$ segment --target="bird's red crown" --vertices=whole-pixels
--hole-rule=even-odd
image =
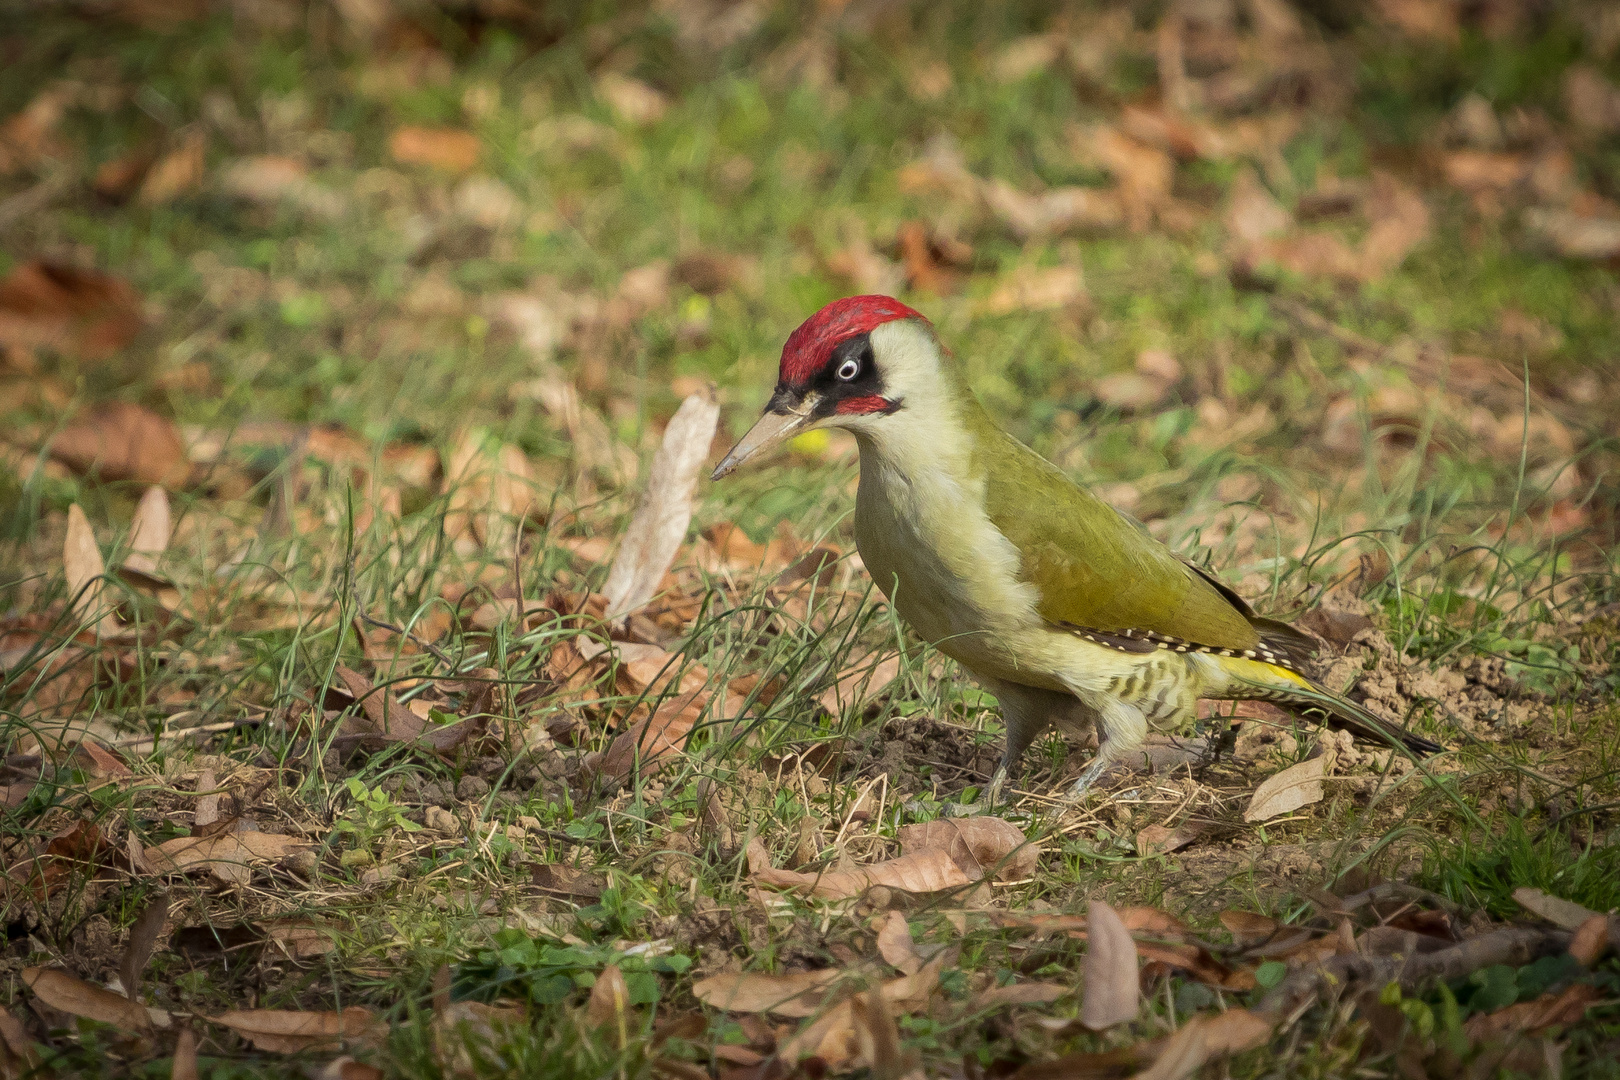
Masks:
[[[788,386],[802,386],[810,382],[826,363],[833,348],[849,337],[868,332],[888,321],[912,318],[928,321],[919,312],[892,298],[880,295],[862,295],[837,300],[825,306],[800,325],[786,340],[780,362],[779,379]]]

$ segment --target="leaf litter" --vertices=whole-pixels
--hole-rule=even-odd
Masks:
[[[353,962],[342,929],[291,913],[292,899],[346,913],[410,888],[565,951],[566,1007],[620,1050],[673,1023],[717,1041],[722,1013],[741,1018],[714,1050],[720,1062],[915,1075],[917,1022],[998,1009],[1026,1047],[1034,1020],[1065,1031],[1076,981],[1080,1021],[1117,1030],[1117,1049],[995,1067],[1191,1076],[1213,1059],[1265,1045],[1280,1022],[1262,993],[1325,969],[1373,989],[1391,952],[1414,949],[1460,978],[1542,950],[1590,970],[1608,956],[1610,918],[1542,891],[1519,902],[1560,929],[1527,928],[1511,952],[1485,950],[1492,923],[1464,924],[1431,893],[1361,901],[1330,881],[1326,849],[1293,840],[1344,799],[1373,815],[1406,804],[1422,773],[1394,755],[1335,741],[1301,763],[1295,717],[1244,704],[1230,759],[1171,748],[1058,829],[981,813],[955,794],[985,781],[995,753],[968,701],[939,696],[951,673],[874,635],[830,650],[842,605],[859,606],[859,578],[838,542],[693,498],[721,410],[701,392],[640,448],[614,365],[662,337],[701,350],[739,296],[760,297],[760,255],[650,253],[615,285],[538,278],[486,308],[431,262],[509,257],[514,234],[591,226],[562,172],[554,206],[540,207],[498,168],[502,90],[474,84],[430,126],[392,127],[380,166],[345,186],[353,148],[290,100],[264,104],[262,142],[241,139],[222,101],[200,126],[136,146],[115,196],[185,214],[201,192],[227,195],[235,213],[291,212],[321,222],[373,205],[420,234],[414,313],[388,331],[431,343],[435,317],[469,340],[514,333],[534,366],[509,401],[536,408],[568,443],[572,480],[535,445],[472,423],[380,447],[335,426],[294,426],[251,448],[134,400],[79,404],[37,378],[29,426],[5,433],[38,473],[98,494],[126,481],[148,486],[125,530],[128,504],[60,503],[48,525],[56,594],[31,590],[4,615],[5,671],[39,681],[5,767],[9,806],[88,780],[139,799],[135,822],[69,825],[90,803],[72,793],[16,851],[14,891],[64,905],[64,883],[166,885],[170,900],[140,907],[117,965],[126,999],[52,966],[26,968],[45,1005],[132,1028],[154,1026],[138,995],[178,1000],[139,975],[166,925],[239,905],[254,915],[223,953]],[[1124,19],[1044,30],[989,56],[989,78],[1010,87],[1046,74],[1100,87],[1122,54],[1157,68],[1158,97],[1112,105],[1042,149],[1047,187],[936,138],[894,179],[913,205],[884,225],[838,225],[843,250],[804,259],[870,289],[931,292],[960,320],[1049,320],[1122,360],[1073,393],[1143,425],[1185,410],[1188,443],[1240,447],[1279,421],[1231,371],[1150,341],[1112,342],[1114,274],[1089,246],[1095,238],[1173,239],[1278,315],[1283,377],[1317,378],[1300,445],[1340,470],[1384,467],[1426,434],[1542,469],[1595,449],[1563,390],[1442,345],[1372,342],[1334,320],[1359,318],[1353,290],[1397,280],[1449,236],[1445,183],[1479,222],[1517,221],[1527,250],[1604,260],[1614,209],[1580,186],[1556,141],[1482,99],[1443,121],[1437,169],[1291,177],[1281,150],[1338,103],[1333,49],[1286,4],[1170,10],[1151,30]],[[1421,618],[1375,591],[1388,566],[1341,595],[1309,595],[1333,674],[1392,723],[1422,711],[1486,744],[1534,729],[1543,702],[1517,685],[1546,639],[1511,644],[1511,657],[1406,661]],[[134,359],[149,313],[167,334],[172,316],[116,278],[43,261],[19,263],[0,289],[0,338],[9,372],[54,372],[58,360]],[[610,125],[526,97],[528,139],[627,162],[687,105],[682,95],[632,76],[616,52],[588,82]],[[269,1053],[377,1054],[379,1014],[308,992],[302,1009],[176,1010]],[[337,634],[318,676],[222,696],[209,687],[244,662],[186,633]],[[1126,860],[1190,883],[1161,909],[1095,901],[1084,918],[1030,900],[1071,865]],[[1592,986],[1524,983],[1523,1000],[1472,1009],[1460,1030],[1481,1045],[1581,1022]],[[433,1002],[435,1052],[452,1072],[475,1072],[467,1039],[500,1042],[553,1006],[451,999]],[[654,945],[645,881],[692,890],[670,935],[704,965],[753,965],[774,937],[776,971],[710,970],[690,983],[662,968],[654,1007],[636,960]],[[56,86],[7,122],[7,169],[46,169],[68,151],[60,119],[90,91]],[[1197,522],[1207,543],[1259,557],[1253,521],[1195,504],[1172,522],[1145,481],[1129,492],[1150,531]],[[1221,912],[1230,945],[1191,928],[1232,898],[1206,882],[1247,873],[1312,899],[1303,913]],[[450,62],[398,24],[361,84],[434,85]],[[1581,138],[1612,130],[1612,86],[1586,66],[1561,84]],[[289,328],[325,319],[305,291],[261,274],[251,294]],[[1505,529],[1586,520],[1592,503],[1568,488]],[[277,753],[188,766],[243,731],[286,735]],[[1411,4],[1379,5],[1398,32],[1447,38],[1470,13],[1425,23]],[[1561,346],[1534,318],[1501,319],[1502,339],[1544,357]],[[907,56],[909,93],[939,101],[959,76]],[[1256,1006],[1168,1008],[1168,1036],[1156,1002],[1205,986]],[[707,652],[710,614],[757,604],[746,632]],[[362,550],[410,578],[409,604],[366,582]],[[616,499],[646,449],[653,461],[626,528]],[[367,321],[336,288],[319,299],[346,335]],[[999,971],[955,968],[967,944],[1009,951]],[[785,70],[836,72],[813,32]],[[447,552],[433,564],[412,543],[424,505]],[[1278,513],[1282,501],[1224,478],[1220,496]],[[273,504],[262,525],[224,494],[256,487]],[[1060,783],[1073,764],[1055,749],[1024,784]],[[174,1030],[174,1075],[195,1069],[196,1035]],[[1457,593],[1441,616],[1465,618],[1503,599]],[[26,1060],[40,1029],[3,1029],[7,1054]],[[1350,355],[1355,383],[1306,354],[1321,347]],[[746,186],[763,165],[718,163],[721,183]],[[1219,163],[1238,179],[1223,194],[1207,186],[1201,164]],[[127,707],[138,674],[169,696]],[[276,563],[267,537],[302,545],[298,560]],[[109,575],[96,528],[125,552]],[[320,807],[304,796],[314,776],[336,794]],[[676,1075],[704,1067],[666,1055],[657,1068]],[[839,458],[806,442],[796,461]],[[345,1054],[331,1075],[373,1068]],[[786,154],[784,171],[827,168]],[[318,585],[276,581],[307,567]],[[396,964],[399,944],[368,938]],[[223,141],[235,156],[211,178]]]

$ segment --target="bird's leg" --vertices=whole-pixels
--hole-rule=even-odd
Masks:
[[[986,689],[998,698],[1005,727],[1005,748],[985,795],[987,806],[998,804],[1007,781],[1019,767],[1022,757],[1032,742],[1056,720],[1061,723],[1063,711],[1074,704],[1074,699],[1066,694],[996,679],[980,678]]]
[[[1143,745],[1147,732],[1147,722],[1141,711],[1133,706],[1112,698],[1107,698],[1098,703],[1097,715],[1100,739],[1095,758],[1082,772],[1068,792],[1065,809],[1079,802],[1111,765]]]

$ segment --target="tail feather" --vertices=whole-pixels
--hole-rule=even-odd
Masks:
[[[1355,736],[1385,743],[1393,747],[1403,747],[1416,755],[1425,756],[1441,752],[1445,748],[1440,744],[1410,732],[1377,717],[1361,706],[1329,691],[1305,676],[1273,664],[1237,658],[1221,658],[1220,667],[1229,679],[1222,695],[1235,699],[1258,699],[1295,707],[1320,711],[1326,715],[1329,726],[1348,731]]]

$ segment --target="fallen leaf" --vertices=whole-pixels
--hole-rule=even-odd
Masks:
[[[145,407],[123,401],[99,405],[76,417],[54,436],[48,448],[50,455],[78,473],[94,474],[104,481],[130,480],[173,487],[183,485],[189,476],[190,465],[176,425]]]
[[[1269,1040],[1273,1027],[1272,1022],[1246,1009],[1230,1009],[1222,1013],[1193,1015],[1175,1034],[1171,1035],[1150,1067],[1136,1074],[1131,1080],[1186,1080],[1199,1072],[1203,1066],[1216,1057],[1238,1053],[1263,1045]]]
[[[91,185],[93,191],[102,198],[115,204],[121,204],[135,192],[156,159],[155,148],[150,146],[141,146],[134,150],[103,162],[96,170]]]
[[[838,968],[776,974],[750,972],[721,974],[698,980],[691,991],[699,1001],[721,1010],[741,1013],[767,1013],[787,1017],[804,1017],[814,1015],[818,1010],[823,992],[844,974]]]
[[[530,867],[531,880],[536,887],[546,892],[575,901],[596,901],[608,886],[607,878],[603,875],[574,867],[556,864],[538,864]]]
[[[785,1061],[795,1062],[811,1056],[822,1058],[831,1069],[841,1069],[858,1060],[861,1050],[853,999],[846,999],[826,1011],[804,1028],[778,1045],[777,1055]],[[885,1005],[894,1012],[909,1013],[926,1009],[937,985],[944,959],[941,955],[914,975],[904,976],[883,984],[877,989]]]
[[[140,1031],[166,1023],[167,1015],[157,1010],[151,1010],[121,995],[86,982],[61,970],[30,967],[22,970],[22,980],[46,1005],[72,1015],[113,1025],[129,1031]]]
[[[865,1066],[875,1080],[903,1080],[914,1077],[920,1080],[919,1055],[915,1049],[902,1050],[898,1028],[882,990],[869,990],[854,996],[850,1001],[851,1022],[856,1042],[856,1061]]]
[[[1588,984],[1575,983],[1557,994],[1547,993],[1531,1001],[1515,1003],[1490,1013],[1472,1016],[1464,1024],[1463,1031],[1471,1042],[1499,1041],[1513,1036],[1532,1035],[1553,1027],[1566,1027],[1583,1021],[1588,1005],[1603,995],[1598,988]]]
[[[156,873],[173,873],[205,868],[221,880],[233,884],[246,884],[252,879],[252,864],[279,860],[310,847],[309,842],[281,834],[228,831],[216,835],[179,837],[147,850],[146,855]]]
[[[1521,887],[1514,890],[1513,898],[1522,907],[1545,920],[1567,930],[1577,930],[1597,915],[1583,906],[1530,887]]]
[[[1256,913],[1239,910],[1225,910],[1220,913],[1219,920],[1225,928],[1229,931],[1240,946],[1247,947],[1268,939],[1277,933],[1280,924],[1273,918]]]
[[[131,927],[129,939],[120,960],[120,979],[126,997],[133,1002],[139,1002],[139,984],[157,939],[167,920],[169,911],[169,899],[167,893],[159,893],[151,900]]]
[[[907,892],[923,894],[963,888],[973,883],[946,851],[938,848],[843,871],[804,873],[771,868],[751,875],[757,883],[776,887],[801,889],[812,895],[830,899],[856,898],[878,885]]]
[[[1133,230],[1140,231],[1149,225],[1154,211],[1169,201],[1174,177],[1174,162],[1168,153],[1140,142],[1111,125],[1103,124],[1094,129],[1084,141],[1090,151],[1087,155],[1113,174],[1118,182],[1127,220]]]
[[[653,460],[643,495],[624,535],[602,591],[608,599],[606,618],[613,619],[640,608],[651,600],[684,539],[692,510],[692,499],[700,472],[709,456],[719,415],[718,405],[711,399],[696,393],[685,400],[665,430],[663,441]]]
[[[275,1053],[291,1054],[310,1049],[330,1047],[347,1040],[359,1040],[374,1034],[374,1019],[370,1010],[356,1005],[339,1012],[308,1012],[285,1010],[233,1010],[212,1018],[213,1022],[232,1030],[260,1049]]]
[[[443,1008],[435,1008],[431,1028],[434,1053],[445,1074],[455,1077],[472,1077],[477,1075],[480,1063],[488,1060],[478,1048],[506,1046],[515,1031],[528,1023],[528,1015],[524,1006],[509,1004],[493,1005],[471,1000],[446,1003]]]
[[[137,203],[148,207],[161,205],[200,189],[206,170],[206,137],[201,130],[193,129],[181,137],[179,144],[155,162],[147,171],[136,196]]]
[[[992,76],[998,82],[1009,83],[1021,80],[1052,65],[1062,54],[1066,43],[1063,34],[1037,34],[1018,38],[1001,47],[991,60],[989,69]]]
[[[447,538],[459,548],[466,544],[468,554],[479,546],[503,553],[509,552],[521,522],[526,519],[535,499],[536,489],[533,468],[519,447],[493,441],[485,430],[470,427],[461,435],[446,464],[441,490],[447,497],[444,528]]]
[[[156,574],[158,560],[168,546],[171,531],[169,502],[166,489],[154,484],[142,496],[131,524],[126,554],[122,564],[126,568],[150,575]]]
[[[1129,931],[1114,910],[1103,901],[1091,901],[1088,910],[1088,933],[1082,980],[1083,994],[1080,1017],[1081,1024],[1095,1032],[1135,1019],[1139,1011],[1140,985],[1136,945]]]
[[[348,694],[359,705],[372,730],[392,740],[407,741],[418,738],[428,730],[428,723],[401,705],[386,689],[377,689],[368,678],[340,663],[334,670],[334,674]]]
[[[97,635],[110,635],[118,632],[120,624],[105,602],[103,577],[105,566],[92,529],[82,509],[75,503],[68,508],[66,533],[63,552],[63,562],[69,596],[76,614],[82,624],[93,624]]]
[[[617,1024],[622,1028],[626,1022],[626,1016],[630,1009],[628,988],[622,973],[617,965],[608,965],[597,977],[587,1001],[585,1015],[587,1024],[596,1028]]]
[[[898,656],[892,656],[869,664],[870,656],[850,666],[833,686],[822,692],[817,699],[821,706],[834,716],[842,716],[845,710],[859,708],[876,697],[899,676],[901,664]]]
[[[983,186],[982,192],[985,203],[996,217],[1021,239],[1052,235],[1060,235],[1079,229],[1108,229],[1123,223],[1125,214],[1119,195],[1114,191],[1075,186],[1062,187],[1036,195],[1025,193],[1000,180],[989,180]]]
[[[342,215],[346,207],[345,200],[338,193],[311,180],[303,163],[292,158],[272,154],[241,159],[230,164],[221,174],[219,184],[222,191],[235,198],[261,206],[287,205],[320,218],[335,219]]]
[[[1408,35],[1418,39],[1448,43],[1455,42],[1459,35],[1459,5],[1448,0],[1374,0],[1373,6],[1382,17]]]
[[[1611,916],[1595,914],[1576,927],[1567,950],[1582,966],[1590,968],[1607,952],[1614,937],[1611,926]]]
[[[960,288],[962,276],[953,263],[945,257],[941,244],[931,237],[927,225],[919,221],[910,221],[901,225],[896,238],[901,263],[906,271],[908,288],[941,296],[952,294]]]
[[[878,951],[885,961],[906,974],[914,974],[923,967],[924,961],[918,952],[911,934],[908,921],[903,913],[897,910],[890,910],[877,934]]]
[[[198,1045],[197,1035],[188,1027],[180,1029],[171,1063],[171,1080],[199,1080]]]
[[[1086,301],[1087,294],[1080,266],[1031,267],[1022,266],[1013,270],[977,307],[981,314],[996,316],[1017,312],[1059,309]]]
[[[657,122],[667,111],[670,105],[666,96],[645,82],[611,71],[602,73],[596,80],[596,93],[623,122],[639,125]]]
[[[477,136],[465,130],[446,127],[431,127],[406,125],[395,129],[389,139],[389,150],[394,159],[402,164],[423,165],[454,173],[471,171],[479,162],[482,152],[482,146]]]
[[[1006,820],[991,816],[976,816],[965,818],[948,818],[902,826],[897,834],[904,853],[917,853],[934,849],[945,850],[966,875],[976,879],[992,871],[997,881],[1023,880],[1033,876],[1039,864],[1040,850],[1038,845],[1029,841],[1021,829]]]
[[[1387,172],[1375,171],[1368,201],[1370,226],[1357,251],[1357,275],[1360,281],[1372,281],[1385,276],[1399,267],[1414,248],[1429,236],[1430,214],[1420,194]]]
[[[1224,223],[1228,233],[1240,244],[1247,245],[1286,234],[1294,226],[1294,217],[1261,184],[1253,169],[1244,169],[1238,173],[1229,193]]]
[[[29,370],[33,353],[40,347],[73,354],[87,360],[101,360],[117,352],[132,340],[142,326],[139,296],[124,279],[62,263],[36,260],[18,265],[0,282],[0,349],[10,355],[14,365]]]
[[[1135,847],[1139,855],[1168,854],[1182,849],[1191,845],[1203,834],[1203,828],[1195,823],[1188,822],[1173,829],[1162,825],[1154,825],[1148,826],[1138,832],[1135,838]]]
[[[1599,68],[1589,63],[1577,63],[1566,69],[1564,76],[1563,97],[1566,113],[1575,126],[1589,134],[1610,135],[1620,131],[1620,88],[1606,78]]]
[[[1528,230],[1548,243],[1556,253],[1564,257],[1593,260],[1606,260],[1620,255],[1620,217],[1586,216],[1567,209],[1533,208],[1524,211],[1523,222]]]
[[[8,175],[32,168],[45,160],[63,157],[67,152],[66,147],[56,136],[56,130],[67,110],[79,100],[84,88],[80,84],[67,80],[57,80],[48,84],[32,98],[26,106],[0,124],[0,175]]]
[[[1329,756],[1321,755],[1289,767],[1267,778],[1256,789],[1244,813],[1244,820],[1251,823],[1268,820],[1322,800],[1324,796],[1323,781]]]
[[[321,923],[295,919],[270,920],[260,925],[265,937],[288,959],[304,959],[327,954],[336,947],[332,928]]]

